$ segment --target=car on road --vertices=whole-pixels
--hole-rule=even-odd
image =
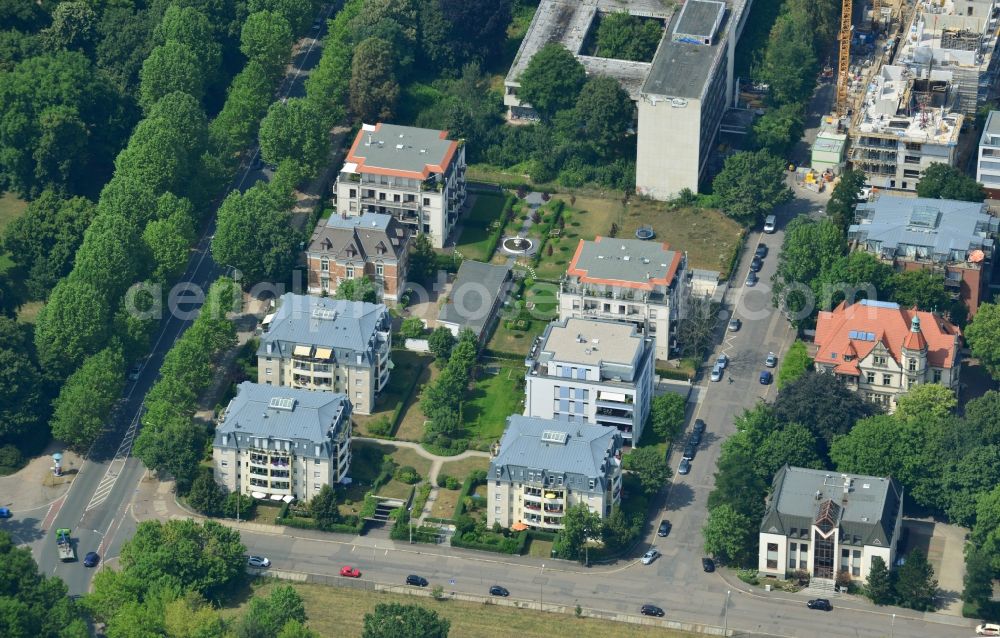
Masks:
[[[777,357],[774,352],[769,352],[765,360],[765,367],[772,368],[776,367],[777,361]]]
[[[509,597],[509,591],[505,588],[501,586],[497,585],[490,586],[489,593],[490,595],[494,596]]]
[[[723,373],[724,368],[718,365],[718,362],[713,368],[710,374],[710,382],[718,382],[722,380]]]
[[[728,326],[728,331],[735,332],[740,330],[742,323],[740,319],[734,318],[729,321]]]
[[[767,234],[775,233],[776,227],[776,215],[768,215],[765,219],[763,227],[763,232]]]
[[[756,248],[755,252],[755,256],[763,260],[768,254],[769,250],[767,244],[759,244]]]
[[[340,572],[340,576],[344,577],[355,578],[360,578],[361,574],[360,570],[354,567],[345,565],[341,568]]]
[[[703,572],[710,573],[715,571],[715,564],[713,559],[708,557],[703,557],[702,560]]]
[[[755,271],[750,271],[747,276],[745,283],[746,287],[755,287],[759,280],[758,276]]]
[[[322,21],[320,19],[316,19],[313,23],[312,28],[314,30],[318,30],[320,29],[322,25]]]
[[[138,380],[142,370],[142,361],[135,363],[130,369],[127,377],[129,381],[134,381]]]
[[[643,604],[640,609],[640,613],[644,615],[651,616],[662,617],[665,613],[663,609],[655,605],[649,604]]]
[[[1000,624],[984,623],[977,626],[975,630],[976,635],[985,636],[1000,636]]]
[[[265,568],[270,567],[271,563],[269,559],[265,557],[255,556],[249,556],[247,562],[248,566],[256,568]]]
[[[99,562],[100,558],[97,552],[87,552],[83,561],[83,565],[88,568],[96,566]]]
[[[702,440],[702,432],[693,429],[689,437],[689,441],[695,446],[699,446]]]
[[[660,552],[654,548],[650,548],[641,558],[642,564],[647,565],[651,564],[654,561],[660,556]]]
[[[724,353],[720,353],[717,358],[715,365],[724,369],[728,366],[729,361],[729,357]]]
[[[667,520],[660,521],[660,524],[657,533],[658,537],[667,537],[671,531],[672,527],[671,523]]]
[[[763,385],[770,385],[773,380],[773,374],[769,370],[765,370],[760,373],[759,382]]]
[[[697,433],[702,436],[706,430],[706,423],[701,419],[696,419],[692,431]]]
[[[826,611],[832,611],[832,605],[828,599],[820,598],[816,599],[812,599],[807,602],[807,607],[811,609]]]
[[[691,465],[688,459],[684,458],[681,461],[678,468],[678,473],[681,475],[685,475],[689,474]]]
[[[411,574],[406,577],[406,584],[415,586],[424,587],[428,586],[428,581],[424,578],[418,575]]]
[[[697,446],[692,440],[688,440],[685,445],[682,456],[683,459],[691,460],[695,457],[697,450]]]
[[[0,519],[4,519],[9,518],[12,516],[11,510],[5,507],[0,507]]]
[[[761,271],[763,264],[763,260],[759,256],[755,255],[752,260],[750,266],[750,271],[755,273]]]

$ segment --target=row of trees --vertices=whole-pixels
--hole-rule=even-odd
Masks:
[[[450,350],[446,363],[437,379],[422,391],[420,402],[420,409],[429,421],[425,427],[424,442],[431,445],[446,449],[463,444],[460,434],[462,430],[462,408],[478,354],[478,340],[471,330],[465,329],[460,334],[457,342]],[[442,350],[446,340],[435,338],[438,348]]]

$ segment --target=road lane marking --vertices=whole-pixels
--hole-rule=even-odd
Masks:
[[[51,503],[44,519],[41,525],[41,529],[44,531],[48,530],[52,525],[62,506],[65,502],[68,491],[66,496],[64,495]]]
[[[90,501],[84,511],[84,515],[103,504],[110,495],[129,458],[142,412],[142,405],[140,407],[128,428],[104,476],[94,492]]]

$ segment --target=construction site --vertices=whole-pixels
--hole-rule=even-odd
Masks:
[[[862,170],[872,188],[901,192],[915,192],[923,171],[932,163],[958,164],[962,131],[969,130],[978,106],[996,97],[998,27],[1000,23],[998,0],[891,0],[870,0],[859,7],[850,0],[843,0],[835,113],[827,120],[828,136],[846,133],[850,141],[847,160],[854,169]]]

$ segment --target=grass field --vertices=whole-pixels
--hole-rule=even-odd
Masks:
[[[373,421],[385,417],[391,419],[396,408],[400,403],[409,399],[406,393],[409,389],[415,375],[424,373],[424,369],[432,361],[434,357],[405,350],[394,350],[391,355],[393,367],[388,385],[378,397],[372,415],[353,415],[354,420],[357,425],[358,435],[368,436],[367,426]]]
[[[364,615],[373,611],[376,603],[397,603],[422,606],[434,610],[451,622],[449,635],[455,638],[507,638],[512,635],[522,638],[605,638],[610,635],[619,638],[682,638],[696,635],[654,627],[650,627],[505,607],[455,601],[438,601],[423,597],[364,591],[347,588],[297,583],[293,585],[303,598],[308,619],[307,625],[322,636],[359,636],[362,632]],[[287,584],[270,580],[255,588],[254,596],[266,595],[274,586]],[[248,603],[244,602],[240,608],[226,610],[227,615],[241,613]]]
[[[388,498],[393,498],[403,500],[407,499],[413,486],[401,482],[393,479],[379,489],[376,495]]]
[[[429,365],[424,370],[409,400],[404,408],[403,415],[396,433],[396,438],[400,440],[413,441],[420,441],[424,431],[425,416],[420,409],[419,402],[419,396],[422,389],[438,377],[440,371],[436,365]]]
[[[487,252],[489,248],[489,236],[493,230],[492,226],[493,222],[497,221],[503,209],[505,198],[503,194],[481,193],[475,193],[475,201],[469,214],[462,220],[463,230],[456,244],[456,249],[464,258],[479,261],[488,261],[490,256]]]
[[[470,457],[461,460],[443,463],[439,475],[443,474],[463,480],[472,472],[476,470],[487,470],[489,466],[489,459],[482,457]]]
[[[274,524],[281,509],[281,507],[276,505],[263,505],[259,503],[254,507],[254,515],[250,520],[255,523],[270,524]]]
[[[432,506],[430,516],[437,518],[452,519],[460,492],[460,490],[452,490],[445,488],[439,488],[437,496]]]
[[[467,395],[463,408],[464,429],[469,434],[470,448],[477,448],[479,443],[491,443],[500,437],[506,425],[506,418],[512,414],[520,414],[522,410],[523,390],[518,383],[523,380],[524,370],[523,366],[512,366],[500,367],[499,374],[490,374],[483,372],[475,384],[475,389]]]

